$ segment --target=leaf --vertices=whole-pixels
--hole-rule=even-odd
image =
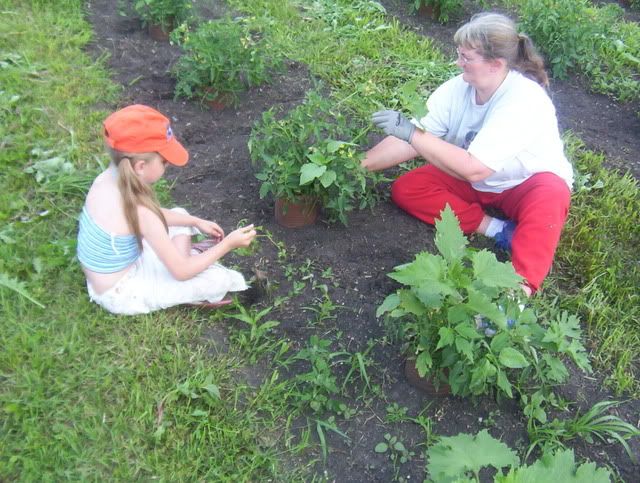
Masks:
[[[320,182],[324,188],[327,188],[333,184],[337,178],[337,175],[335,171],[331,170],[327,170],[321,177],[320,175]]]
[[[440,337],[437,345],[436,350],[453,344],[454,340],[454,334],[453,330],[447,327],[441,327],[438,332]]]
[[[211,383],[206,385],[201,388],[205,390],[211,395],[211,396],[217,399],[221,399],[219,389],[217,385]]]
[[[435,221],[436,231],[435,240],[435,244],[439,251],[446,260],[451,261],[462,258],[465,254],[468,241],[460,228],[459,222],[448,203],[445,208],[441,213],[441,218]]]
[[[328,153],[332,154],[339,150],[342,146],[346,145],[350,145],[350,143],[342,142],[344,141],[332,140],[328,140],[326,145]]]
[[[411,291],[407,290],[400,290],[399,294],[401,302],[401,306],[405,311],[420,317],[426,313],[426,309],[422,303]]]
[[[456,350],[460,353],[464,354],[470,362],[474,363],[474,356],[472,347],[471,343],[467,340],[458,336],[455,340],[455,344]]]
[[[506,329],[507,325],[506,326],[507,321],[506,316],[490,298],[484,294],[469,287],[468,292],[468,302],[465,304],[469,312],[478,314],[487,317],[501,329]]]
[[[415,364],[416,365],[416,369],[420,377],[424,377],[430,370],[432,366],[433,362],[431,356],[427,351],[423,351],[417,356]]]
[[[387,296],[383,302],[376,311],[376,317],[380,318],[379,317],[385,313],[389,312],[397,307],[400,303],[400,298],[398,294],[394,293]]]
[[[311,182],[315,179],[321,176],[327,170],[326,166],[319,166],[313,163],[306,163],[301,167],[300,172],[300,179],[299,183],[301,187],[302,186]]]
[[[486,250],[482,250],[472,254],[471,257],[475,278],[488,287],[503,288],[517,288],[522,281],[522,277],[516,273],[511,263],[507,263],[499,262],[493,253]]]
[[[498,368],[497,377],[497,384],[499,388],[503,391],[511,398],[513,397],[512,386],[507,377],[506,373]]]
[[[476,339],[481,337],[477,330],[473,327],[467,322],[464,322],[459,324],[455,327],[455,331],[460,335],[468,339]]]
[[[444,271],[446,264],[444,260],[440,257],[426,252],[420,252],[415,258],[413,262],[395,267],[394,271],[388,276],[400,283],[407,285],[416,286],[428,281],[438,281],[441,277]]]
[[[506,466],[515,466],[519,464],[519,460],[515,452],[508,448],[505,444],[493,438],[486,429],[475,435],[461,433],[452,437],[442,437],[438,443],[427,450],[428,463],[427,468],[430,478],[435,481],[448,481],[465,476],[465,473],[470,471],[477,474],[481,468],[490,466],[499,470]]]
[[[27,292],[25,283],[13,278],[10,278],[8,274],[0,272],[0,287],[4,287],[15,292],[33,303],[41,308],[45,308],[46,307],[35,299]]]
[[[540,459],[530,466],[524,466],[519,468],[513,469],[505,476],[498,474],[495,481],[498,483],[527,483],[548,482],[577,483],[581,482],[598,483],[610,483],[611,479],[611,475],[608,469],[604,468],[597,468],[595,463],[589,462],[576,467],[576,463],[573,450],[559,450],[553,454],[545,453]]]
[[[527,360],[524,355],[517,350],[510,347],[506,347],[501,351],[499,355],[499,359],[500,363],[506,367],[511,368],[523,368],[529,366],[530,364]]]
[[[385,453],[388,449],[388,445],[382,441],[375,446],[374,451],[377,453]]]

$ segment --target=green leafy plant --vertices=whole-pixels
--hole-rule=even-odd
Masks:
[[[133,5],[134,11],[138,14],[144,25],[159,25],[162,29],[167,31],[172,30],[173,26],[179,25],[189,17],[192,6],[191,0],[134,0]]]
[[[361,209],[373,207],[380,197],[372,187],[385,178],[381,175],[369,172],[359,165],[363,155],[356,150],[358,140],[368,128],[358,130],[335,106],[332,101],[321,96],[317,89],[308,93],[304,103],[292,110],[282,119],[276,119],[276,112],[272,109],[263,113],[262,119],[253,128],[249,142],[249,148],[252,160],[257,169],[256,177],[261,181],[260,198],[270,195],[292,201],[302,197],[315,198],[324,208],[331,221],[339,220],[346,225],[348,212],[356,208]]]
[[[331,340],[322,339],[313,334],[310,338],[308,345],[283,363],[287,366],[297,361],[304,361],[310,366],[308,371],[296,375],[295,380],[297,390],[294,396],[299,407],[309,407],[315,414],[321,414],[327,411],[339,414],[344,412],[340,401],[334,398],[340,394],[340,390],[336,375],[332,372],[332,367],[350,357],[351,353],[344,351],[330,351]]]
[[[627,442],[630,438],[640,436],[640,430],[631,424],[624,421],[614,414],[605,414],[608,410],[619,405],[619,401],[602,401],[595,404],[590,410],[583,414],[567,420],[554,419],[551,423],[539,424],[534,418],[529,419],[528,430],[531,443],[527,453],[527,457],[537,446],[546,449],[564,448],[566,442],[579,437],[591,444],[595,438],[605,443],[612,441],[617,441],[622,445],[630,458],[634,461],[636,460],[631,451]]]
[[[440,482],[467,481],[480,482],[479,472],[482,468],[491,467],[498,471],[493,481],[497,483],[513,483],[526,481],[537,482],[547,481],[605,483],[610,481],[610,472],[604,468],[596,468],[595,463],[585,463],[579,466],[576,464],[573,450],[558,451],[554,453],[546,452],[540,459],[530,466],[520,466],[519,459],[515,452],[502,442],[492,437],[486,429],[475,435],[463,433],[450,437],[442,437],[438,443],[429,448],[427,452],[428,463],[427,470],[431,479]],[[504,475],[502,469],[510,466],[508,474]]]
[[[224,18],[201,23],[192,33],[186,25],[177,29],[173,36],[183,48],[184,52],[174,67],[173,72],[176,78],[175,95],[180,97],[237,102],[239,93],[270,80],[274,72],[282,66],[281,58],[273,53],[265,38],[257,32],[253,32],[243,19]]]
[[[377,444],[373,450],[377,453],[382,453],[388,455],[393,464],[395,472],[395,478],[397,478],[399,471],[401,465],[411,460],[415,455],[414,451],[409,451],[403,443],[397,436],[392,436],[389,432],[384,435],[384,441]]]
[[[272,347],[273,343],[268,336],[270,330],[278,326],[281,322],[274,320],[261,321],[272,309],[272,307],[268,307],[260,311],[253,309],[248,309],[240,304],[235,304],[240,312],[227,315],[248,325],[248,330],[240,330],[234,332],[232,338],[244,349],[251,355],[251,362],[254,362],[256,358],[268,349]]]
[[[622,101],[626,101],[640,98],[640,82],[636,76],[640,65],[640,29],[636,22],[625,22],[623,18],[624,10],[618,5],[609,3],[597,8],[589,0],[525,0],[520,2],[520,27],[531,36],[547,58],[554,76],[565,78],[572,72],[578,72],[586,75],[595,91],[611,95]]]
[[[400,330],[406,341],[410,355],[416,358],[416,367],[421,377],[428,375],[437,380],[447,380],[454,395],[484,394],[494,391],[512,398],[514,389],[521,393],[564,381],[569,376],[561,357],[567,355],[585,372],[591,369],[581,339],[581,331],[578,319],[563,312],[540,326],[533,311],[521,305],[519,298],[521,278],[510,263],[499,262],[491,251],[470,249],[452,209],[447,205],[436,222],[435,244],[440,254],[419,253],[413,262],[399,266],[389,276],[405,286],[387,297],[377,311],[377,316],[385,315],[400,322]],[[493,326],[489,332],[486,325]]]

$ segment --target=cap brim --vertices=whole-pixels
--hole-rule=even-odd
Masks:
[[[167,146],[158,152],[171,164],[177,166],[182,166],[186,165],[189,159],[189,155],[187,151],[174,137],[167,145]]]

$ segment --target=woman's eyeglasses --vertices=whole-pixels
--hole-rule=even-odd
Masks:
[[[481,61],[482,59],[483,58],[473,59],[469,59],[466,55],[462,54],[459,48],[456,49],[457,56],[457,60],[461,62],[463,65],[476,63]]]

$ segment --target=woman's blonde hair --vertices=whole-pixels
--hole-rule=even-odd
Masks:
[[[506,60],[509,68],[513,69],[534,80],[546,88],[549,84],[548,76],[544,67],[544,60],[537,51],[529,37],[525,34],[518,32],[513,21],[504,15],[496,13],[481,13],[473,16],[470,21],[458,29],[454,36],[454,42],[459,46],[478,50],[484,59],[489,60],[501,58]]]
[[[124,213],[127,223],[137,238],[138,244],[142,249],[142,237],[139,223],[138,210],[139,205],[145,206],[160,218],[164,225],[166,230],[168,230],[168,226],[154,192],[148,185],[140,180],[135,173],[133,167],[136,161],[141,160],[147,163],[159,155],[156,153],[130,153],[115,150],[107,146],[111,158],[118,170],[118,187],[122,197]]]

